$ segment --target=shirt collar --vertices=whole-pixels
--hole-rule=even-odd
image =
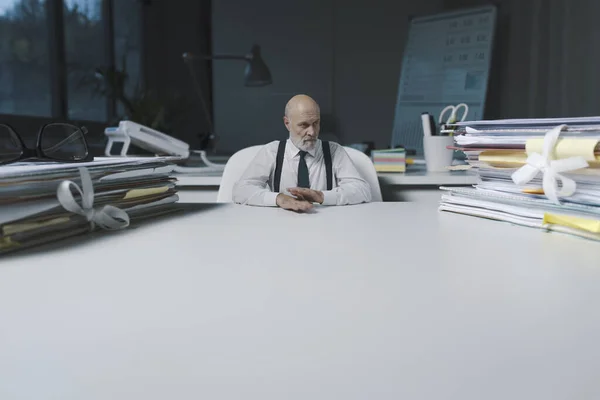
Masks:
[[[291,140],[292,139],[288,139],[287,142],[287,147],[289,150],[289,154],[293,157],[294,157],[299,154],[300,150],[295,146]],[[316,157],[318,152],[322,145],[321,144],[321,140],[317,139],[315,146],[309,151],[306,152],[312,156],[312,157]]]

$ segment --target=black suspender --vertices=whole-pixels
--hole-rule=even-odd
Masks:
[[[322,147],[324,158],[326,168],[327,190],[332,190],[333,186],[332,177],[332,160],[329,142],[327,141],[322,141]]]
[[[276,158],[276,162],[274,178],[274,192],[280,192],[280,183],[282,170],[285,151],[286,145],[287,140],[283,140],[279,142],[278,150]],[[322,141],[322,147],[326,171],[327,186],[327,190],[332,190],[333,186],[333,182],[332,159],[331,154],[330,145],[328,141]]]
[[[278,149],[276,160],[276,165],[274,179],[274,192],[279,193],[280,191],[280,184],[282,168],[286,145],[286,141],[282,140],[279,144]]]

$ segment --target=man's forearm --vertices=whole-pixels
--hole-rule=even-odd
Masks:
[[[276,201],[278,193],[272,192],[270,189],[258,187],[251,185],[242,185],[244,186],[235,187],[233,193],[233,200],[235,203],[255,206],[260,206],[273,207],[277,206]]]
[[[328,191],[323,191],[324,198],[323,205],[350,205],[363,203],[371,201],[371,194],[369,186],[359,183],[347,183]]]

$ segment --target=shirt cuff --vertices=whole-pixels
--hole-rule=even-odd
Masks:
[[[335,191],[331,190],[329,191],[322,191],[324,198],[322,205],[337,205],[337,194]]]
[[[279,194],[280,193],[272,192],[267,192],[265,193],[264,194],[263,201],[265,206],[277,206],[276,199]]]

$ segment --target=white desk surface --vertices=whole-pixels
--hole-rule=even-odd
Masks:
[[[1,400],[44,399],[78,400],[251,399],[442,399],[446,400],[567,399],[600,399],[600,314],[597,309],[600,302],[600,244],[576,238],[459,215],[437,212],[436,208],[414,203],[376,203],[358,206],[318,208],[316,213],[305,215],[272,208],[256,208],[229,204],[209,205],[202,210],[49,251],[3,258],[0,263],[0,396]]]
[[[221,182],[222,175],[206,175],[208,176],[190,175],[178,174],[174,175],[177,179],[176,185],[180,188],[183,187],[208,186],[219,186]]]
[[[419,168],[411,169],[404,173],[378,173],[381,184],[391,185],[424,186],[463,185],[472,185],[477,183],[477,175],[468,171],[429,172],[424,169]],[[177,186],[181,188],[199,186],[220,186],[221,176],[175,175],[178,179]]]

